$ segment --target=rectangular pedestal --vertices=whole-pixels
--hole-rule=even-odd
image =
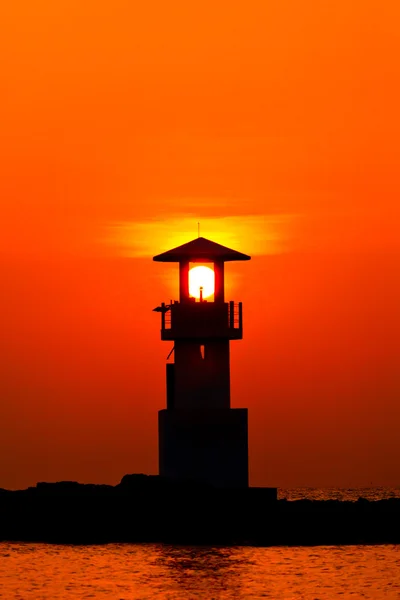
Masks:
[[[248,487],[248,438],[247,409],[198,409],[194,410],[178,409],[164,409],[159,412],[159,471],[161,476],[173,478],[191,480],[208,484],[222,488],[241,488]]]

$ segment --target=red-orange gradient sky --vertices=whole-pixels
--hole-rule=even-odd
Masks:
[[[232,347],[232,404],[249,407],[251,484],[256,485],[400,485],[400,180],[400,78],[398,70],[400,5],[397,1],[302,0],[169,2],[16,0],[3,6],[1,22],[0,137],[0,487],[19,488],[44,480],[72,480],[116,483],[125,472],[157,472],[157,410],[165,406],[164,365],[170,346],[159,341],[159,318],[151,308],[177,294],[171,271],[151,261],[152,255],[196,236],[199,219],[203,235],[254,255],[252,262],[228,266],[229,297],[244,301],[245,339]]]

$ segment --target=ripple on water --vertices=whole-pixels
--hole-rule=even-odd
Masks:
[[[4,544],[0,545],[0,598],[6,600],[82,600],[93,598],[100,600],[213,600],[249,600],[258,598],[331,600],[335,598],[396,599],[400,598],[400,546],[293,547],[256,548],[248,547],[183,547],[163,545],[115,545],[75,547],[38,544]]]
[[[279,488],[278,493],[279,500],[285,498],[292,501],[305,499],[314,500],[329,500],[352,501],[356,501],[361,497],[373,501],[394,498],[400,498],[400,488],[378,487],[348,488],[312,488],[302,487],[300,488]]]

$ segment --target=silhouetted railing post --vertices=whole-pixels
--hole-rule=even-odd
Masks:
[[[230,301],[229,304],[229,328],[232,329],[234,328],[234,301]]]

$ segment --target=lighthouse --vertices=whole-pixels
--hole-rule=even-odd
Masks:
[[[246,408],[230,408],[230,342],[243,338],[243,316],[242,303],[225,299],[224,280],[224,262],[249,260],[250,256],[226,247],[203,237],[199,237],[187,243],[158,255],[152,259],[157,262],[176,262],[179,266],[179,299],[159,305],[154,310],[161,314],[161,340],[174,343],[166,365],[166,408],[159,411],[158,420],[159,452],[159,474],[168,478],[198,482],[221,488],[248,488],[248,416]]]

